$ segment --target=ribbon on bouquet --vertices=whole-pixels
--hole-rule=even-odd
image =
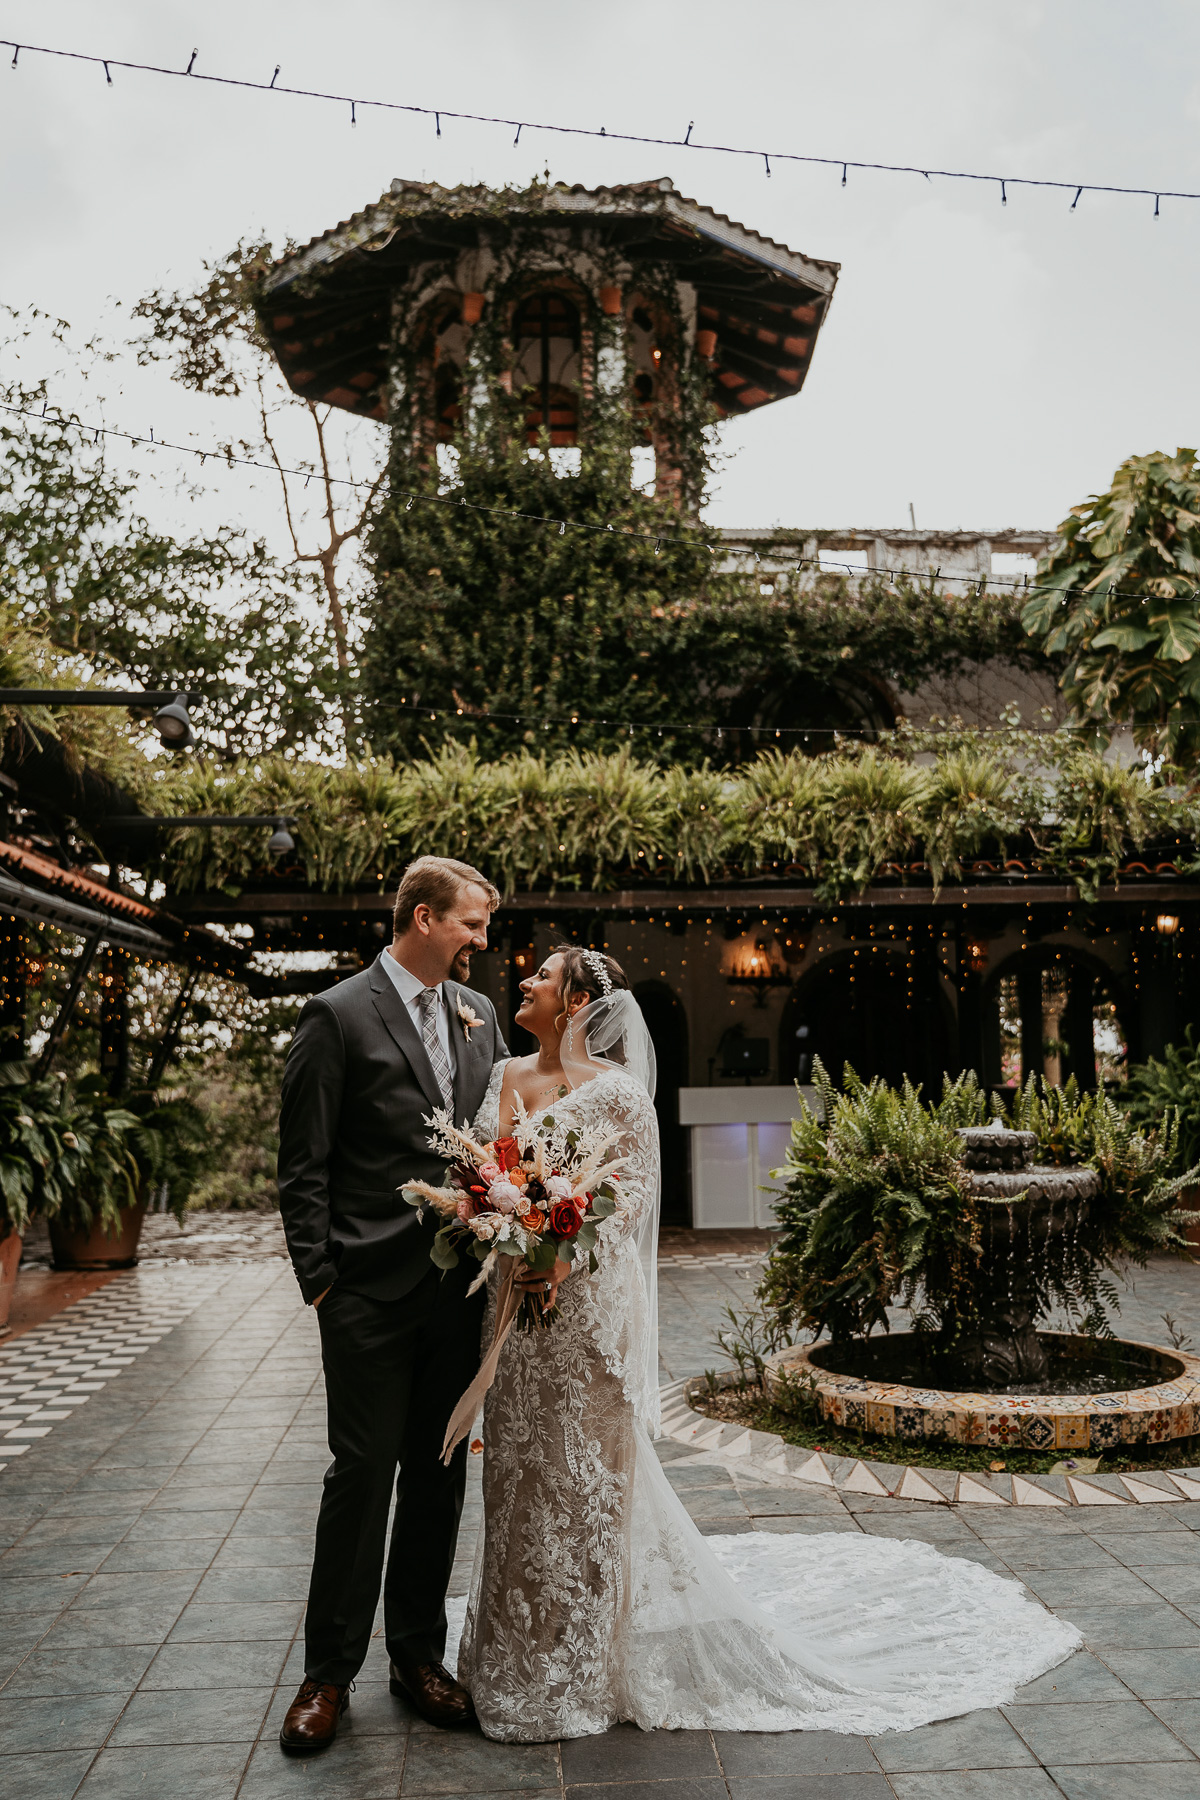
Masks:
[[[505,1267],[499,1286],[491,1343],[477,1374],[455,1407],[446,1430],[442,1454],[443,1465],[448,1465],[457,1446],[467,1434],[482,1402],[494,1381],[501,1352],[515,1320],[523,1296],[515,1286],[515,1274],[525,1264],[512,1257],[504,1257]]]

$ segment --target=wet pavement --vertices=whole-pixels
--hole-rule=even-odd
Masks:
[[[703,1531],[838,1531],[914,1537],[1017,1577],[1085,1632],[1087,1649],[1019,1694],[1014,1705],[872,1740],[829,1734],[614,1733],[561,1745],[507,1746],[429,1728],[388,1693],[382,1638],[375,1639],[337,1744],[321,1757],[295,1762],[280,1754],[275,1732],[301,1674],[300,1633],[319,1483],[328,1459],[315,1322],[266,1232],[261,1243],[228,1239],[121,1274],[0,1349],[0,1793],[18,1799],[262,1800],[295,1794],[362,1800],[514,1794],[621,1800],[1043,1800],[1200,1800],[1200,1504],[1065,1509],[1044,1516],[844,1496],[746,1470],[671,1443],[660,1446],[670,1476]],[[674,1378],[721,1362],[710,1340],[725,1303],[746,1304],[755,1271],[744,1246],[694,1264],[667,1246],[661,1280],[664,1371]],[[1162,1312],[1200,1339],[1200,1269],[1162,1264],[1137,1277],[1120,1322],[1123,1333],[1163,1339]],[[476,1460],[453,1587],[464,1591],[479,1511]],[[196,1235],[244,1228],[253,1214],[199,1218]]]

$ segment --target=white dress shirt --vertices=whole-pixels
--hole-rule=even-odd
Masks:
[[[426,985],[392,955],[390,948],[385,948],[381,957],[381,962],[415,1024],[418,1036],[423,1041],[423,1021],[419,1001]],[[448,1010],[443,985],[439,984],[433,989],[437,996],[435,1011],[435,1029],[452,1072],[455,1065],[451,1048]]]

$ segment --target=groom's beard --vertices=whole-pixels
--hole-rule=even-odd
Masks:
[[[459,951],[452,962],[450,974],[453,979],[461,983],[467,983],[470,973],[470,960],[471,952],[469,947]]]

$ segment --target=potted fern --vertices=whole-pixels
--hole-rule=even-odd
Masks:
[[[31,1083],[25,1061],[0,1062],[0,1332],[7,1328],[24,1235],[31,1216],[59,1206],[69,1177],[72,1155],[72,1134],[59,1106],[60,1092],[56,1083]]]
[[[161,1197],[179,1218],[196,1177],[206,1165],[203,1118],[187,1099],[145,1091],[115,1105],[97,1075],[61,1089],[62,1140],[68,1151],[62,1178],[45,1207],[55,1267],[86,1270],[131,1267],[135,1262],[144,1219],[151,1197]]]

